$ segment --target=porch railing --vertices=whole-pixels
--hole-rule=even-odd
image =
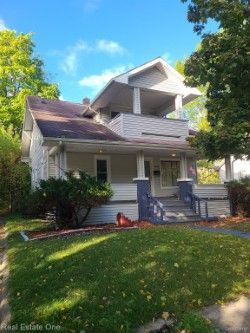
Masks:
[[[229,202],[228,200],[228,196],[223,196],[205,197],[201,197],[191,192],[188,192],[189,202],[190,209],[191,209],[202,218],[205,218],[205,220],[212,220],[219,217],[211,213],[209,208],[209,203],[215,202],[214,203],[218,204],[219,201],[224,202]]]
[[[163,207],[163,204],[157,199],[148,194],[147,196],[148,206],[147,204],[148,212],[148,216],[151,222],[153,223],[160,224],[166,221],[165,215],[165,211]]]

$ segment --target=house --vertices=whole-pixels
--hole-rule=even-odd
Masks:
[[[82,104],[73,103],[57,100],[48,100],[33,96],[28,96],[22,136],[22,160],[30,164],[32,172],[32,184],[33,188],[39,185],[39,180],[51,177],[64,177],[65,170],[83,170],[103,181],[110,181],[115,194],[107,205],[93,209],[88,218],[88,223],[114,222],[118,212],[122,212],[131,219],[149,218],[149,214],[159,221],[178,221],[195,219],[208,209],[195,199],[194,213],[183,201],[188,201],[188,192],[192,191],[196,178],[196,160],[195,153],[186,140],[188,136],[194,133],[188,129],[188,121],[182,118],[182,107],[200,95],[198,89],[185,86],[184,78],[160,57],[111,79],[90,104],[89,99],[84,99]],[[221,197],[226,196],[224,184],[217,191]],[[215,193],[213,188],[202,188],[201,193]],[[175,119],[166,118],[170,112],[175,112]],[[196,197],[201,189],[196,187]],[[228,211],[228,201],[226,207],[222,206]],[[165,209],[166,205],[172,208]]]
[[[242,157],[242,159],[238,159],[231,156],[230,159],[231,159],[232,171],[232,179],[238,180],[243,177],[247,177],[246,176],[250,177],[250,160],[249,160],[245,157],[246,158]],[[224,163],[217,167],[218,170],[219,168],[219,173],[221,181],[224,182],[226,181],[226,172],[225,163]]]

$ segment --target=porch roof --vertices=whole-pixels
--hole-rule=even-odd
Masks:
[[[187,155],[194,156],[195,152],[189,145],[187,142],[167,141],[160,141],[149,139],[128,139],[121,141],[112,141],[90,140],[69,139],[65,138],[45,138],[44,145],[45,145],[51,148],[51,152],[56,152],[58,147],[63,145],[66,151],[77,152],[107,153],[116,153],[120,154],[133,153],[143,150],[147,153],[154,154],[158,155],[160,152],[165,153],[173,154],[174,153],[186,152]]]

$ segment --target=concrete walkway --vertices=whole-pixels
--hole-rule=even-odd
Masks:
[[[221,228],[217,228],[202,226],[193,226],[192,228],[206,231],[216,233],[222,233],[236,236],[244,238],[250,238],[250,233],[248,232],[243,232],[238,230],[228,229]]]
[[[210,321],[223,332],[244,333],[250,333],[250,299],[242,295],[239,300],[228,303],[224,305],[212,305],[205,308],[201,311],[201,314]]]
[[[6,332],[5,326],[6,327],[10,322],[10,310],[8,302],[7,293],[7,281],[9,274],[8,266],[7,265],[7,248],[6,235],[3,223],[0,219],[0,332]]]

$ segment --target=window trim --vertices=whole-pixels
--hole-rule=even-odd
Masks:
[[[161,158],[160,160],[160,187],[161,189],[165,189],[178,188],[178,185],[164,186],[162,186],[162,164],[161,162],[179,162],[179,168],[180,166],[180,159],[171,159]]]
[[[96,178],[97,176],[97,160],[106,160],[107,162],[107,182],[111,182],[111,171],[110,160],[110,156],[106,155],[98,154],[100,155],[94,155],[94,173]]]

